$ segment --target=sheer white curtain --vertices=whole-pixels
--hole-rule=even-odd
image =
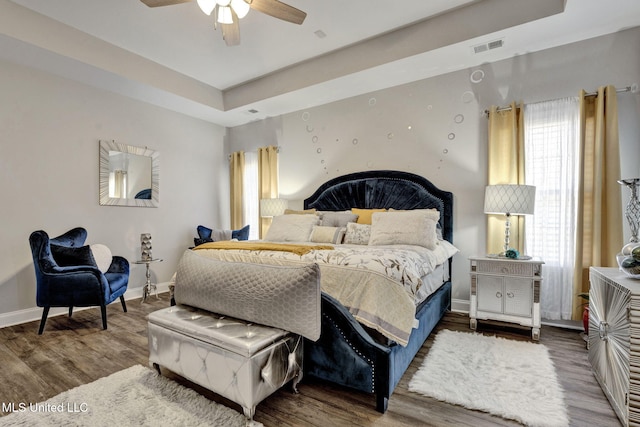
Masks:
[[[259,210],[258,181],[258,153],[255,151],[251,152],[245,152],[245,163],[243,181],[243,216],[246,224],[250,224],[250,230],[249,239],[254,240],[259,239],[259,219],[260,221]]]
[[[525,105],[524,119],[525,147],[525,184],[536,186],[535,215],[527,218],[526,233],[526,253],[541,257],[545,263],[543,267],[543,280],[541,290],[541,317],[548,319],[557,319],[570,320],[572,315],[573,285],[578,185],[579,143],[579,101],[577,97],[560,99]]]

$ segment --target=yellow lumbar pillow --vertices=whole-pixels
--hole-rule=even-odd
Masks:
[[[372,224],[372,217],[373,213],[380,212],[386,212],[386,209],[369,209],[351,208],[351,213],[359,215],[357,222],[359,224]]]

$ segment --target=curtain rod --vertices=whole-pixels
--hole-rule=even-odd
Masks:
[[[634,87],[630,86],[626,86],[628,87],[620,88],[616,88],[616,93],[628,92],[632,92]],[[496,110],[498,112],[505,111],[509,111],[513,108],[510,106],[504,106],[506,107],[501,107]],[[597,96],[599,92],[593,92],[589,93],[586,93],[585,96],[588,97]],[[488,115],[490,111],[488,110],[484,110],[484,114],[488,116]]]

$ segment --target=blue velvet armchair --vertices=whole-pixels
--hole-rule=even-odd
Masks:
[[[42,335],[50,307],[69,307],[69,316],[71,316],[74,307],[100,306],[103,329],[107,329],[106,306],[119,297],[125,313],[127,309],[123,295],[127,289],[129,274],[129,263],[124,257],[114,256],[108,270],[104,273],[98,268],[89,246],[84,246],[87,234],[85,228],[78,227],[52,239],[42,230],[33,232],[29,238],[34,264],[37,286],[37,306],[44,307],[38,333]]]

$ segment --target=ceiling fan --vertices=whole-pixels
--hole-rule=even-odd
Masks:
[[[234,46],[240,44],[239,23],[239,19],[244,18],[251,8],[260,12],[285,21],[300,25],[306,17],[306,13],[298,9],[277,0],[197,0],[198,4],[204,13],[208,15],[214,14],[216,24],[220,24],[222,30],[223,38],[227,46]],[[166,6],[185,3],[193,0],[139,0],[149,7],[155,7]]]

